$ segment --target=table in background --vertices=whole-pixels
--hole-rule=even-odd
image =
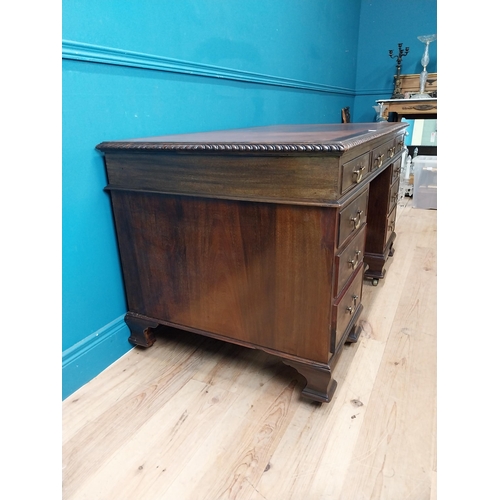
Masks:
[[[390,113],[394,113],[392,121],[401,121],[401,118],[412,119],[424,118],[437,119],[437,73],[429,73],[427,79],[425,90],[431,97],[427,99],[412,99],[411,96],[419,92],[420,80],[420,74],[413,74],[401,75],[401,93],[408,97],[401,99],[381,99],[376,101],[377,104],[385,104],[387,107],[382,117],[387,120]]]

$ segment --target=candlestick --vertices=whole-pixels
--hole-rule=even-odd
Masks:
[[[412,99],[421,99],[430,98],[429,94],[425,92],[425,85],[427,80],[428,74],[426,68],[429,62],[429,44],[437,39],[437,34],[431,35],[425,35],[417,37],[419,41],[425,43],[425,47],[423,57],[422,55],[421,63],[423,67],[423,70],[420,75],[419,84],[419,93],[412,95]]]

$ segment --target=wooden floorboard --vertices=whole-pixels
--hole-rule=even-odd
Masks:
[[[296,371],[269,354],[166,328],[151,349],[135,348],[63,402],[63,500],[214,500],[231,499],[254,500],[365,500],[436,500],[436,336],[436,247],[437,211],[412,208],[411,198],[404,198],[399,205],[396,250],[387,267],[387,276],[375,287],[367,280],[363,294],[362,333],[357,344],[347,345],[333,372],[338,384],[332,403],[320,405],[300,398],[305,381]]]

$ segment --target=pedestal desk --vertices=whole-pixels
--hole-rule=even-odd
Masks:
[[[366,263],[380,275],[394,239],[395,206],[405,123],[353,123],[273,126],[105,142],[97,146],[104,156],[124,279],[128,308],[125,318],[132,344],[148,347],[155,341],[155,327],[166,325],[272,353],[299,371],[307,380],[302,396],[321,402],[330,402],[337,384],[331,373],[345,342],[355,342],[359,335],[358,320],[362,310],[362,291]]]

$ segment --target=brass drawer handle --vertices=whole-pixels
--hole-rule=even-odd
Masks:
[[[388,227],[391,232],[393,232],[395,228],[395,221],[391,221],[391,222]]]
[[[397,148],[393,147],[389,149],[388,150],[388,157],[391,158],[393,157],[395,153],[395,149]]]
[[[352,267],[354,269],[357,265],[359,261],[359,256],[361,253],[361,251],[356,250],[355,253],[355,255],[353,259],[348,261],[348,265]]]
[[[350,306],[346,308],[346,312],[348,312],[351,316],[356,309],[356,306],[357,308],[356,302],[359,298],[359,296],[355,295],[352,296],[353,302],[353,306]]]
[[[374,167],[376,168],[380,167],[383,161],[384,154],[380,154],[374,161]]]
[[[349,219],[353,222],[353,229],[358,229],[361,223],[361,215],[363,212],[362,210],[358,210],[356,216]]]
[[[363,169],[364,171],[366,167],[364,166],[359,166],[357,169],[352,172],[352,181],[355,183],[359,183],[361,179],[363,174],[362,175]]]

